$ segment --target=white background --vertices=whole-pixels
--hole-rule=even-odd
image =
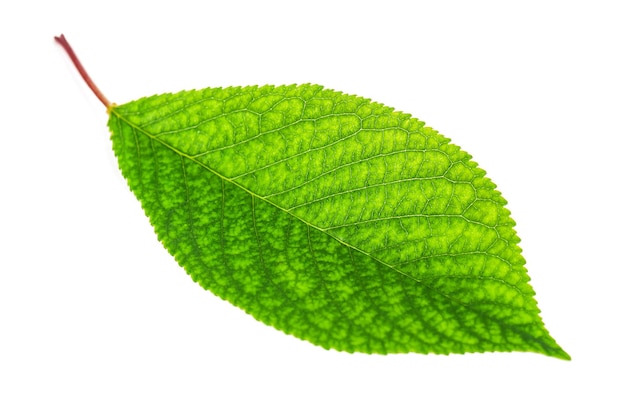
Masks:
[[[624,346],[625,240],[624,170],[626,125],[626,14],[618,1],[475,1],[277,2],[97,1],[29,1],[1,3],[0,14],[0,415],[235,415],[464,414],[468,415],[625,414],[626,371]],[[527,353],[371,356],[327,351],[274,330],[196,286],[161,246],[139,206],[120,175],[111,151],[104,107],[91,94],[52,37],[64,32],[101,89],[117,104],[156,93],[214,86],[311,82],[373,99],[423,119],[474,156],[508,199],[544,320],[552,335],[573,358],[570,362]]]

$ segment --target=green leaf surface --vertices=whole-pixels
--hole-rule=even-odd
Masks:
[[[492,351],[531,351],[569,360],[569,356],[554,342],[541,321],[506,202],[469,155],[417,119],[371,101],[311,85],[215,88],[154,96],[109,108],[113,145],[123,174],[142,205],[163,244],[197,283],[265,323],[322,347],[351,352],[382,353],[416,352],[441,354]]]

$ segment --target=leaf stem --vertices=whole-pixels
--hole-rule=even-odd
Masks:
[[[62,33],[60,36],[55,36],[55,41],[61,45],[64,49],[72,61],[74,65],[86,83],[100,101],[104,104],[107,109],[111,107],[111,103],[104,95],[96,85],[90,77],[78,58],[74,52],[72,48]]]

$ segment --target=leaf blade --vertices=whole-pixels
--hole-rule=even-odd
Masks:
[[[113,144],[123,173],[153,223],[160,239],[195,281],[264,322],[326,348],[368,352],[458,352],[526,350],[569,359],[544,328],[533,295],[505,200],[466,153],[416,119],[365,99],[306,85],[299,86],[211,89],[156,96],[110,108]]]

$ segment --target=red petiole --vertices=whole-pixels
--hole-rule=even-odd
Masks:
[[[55,36],[56,42],[60,44],[64,49],[72,61],[78,71],[86,83],[100,101],[104,104],[107,109],[111,107],[111,103],[104,95],[92,80],[78,58],[74,52],[72,48],[62,33],[60,36]]]

